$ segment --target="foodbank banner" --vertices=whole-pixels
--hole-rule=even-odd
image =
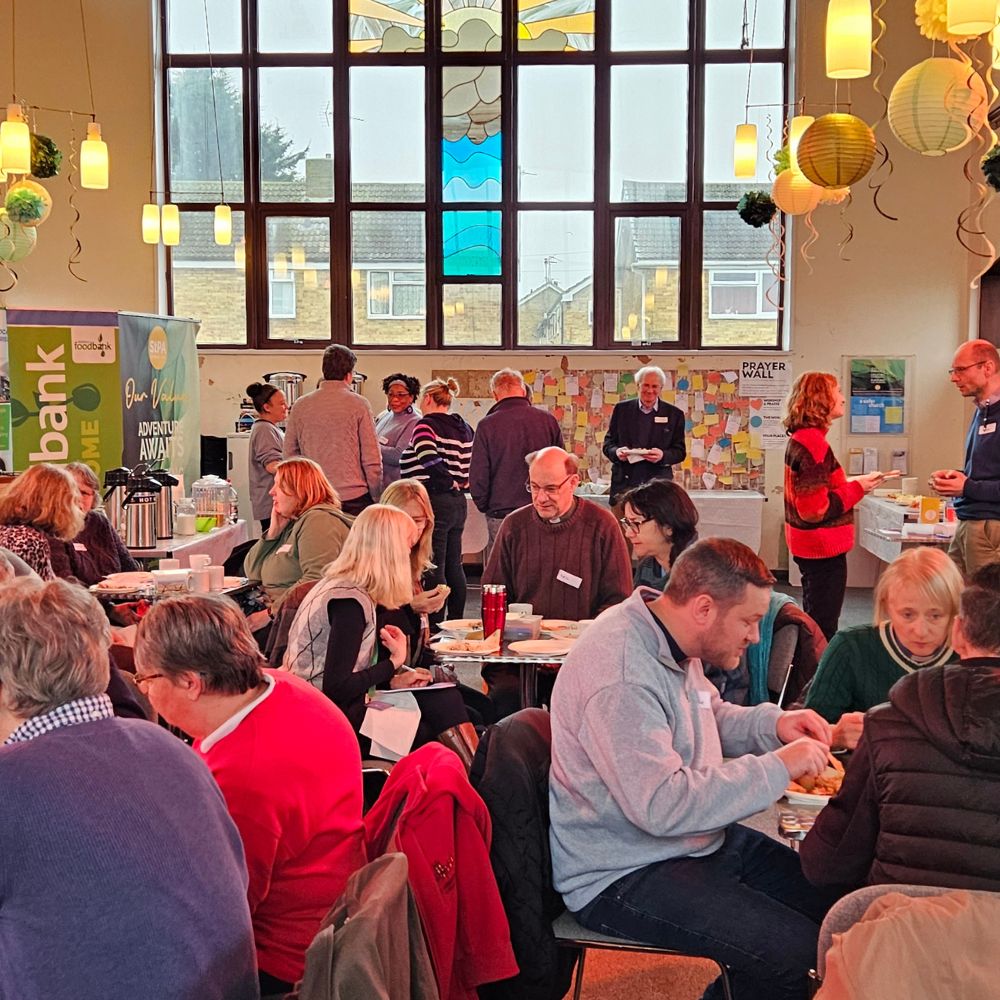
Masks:
[[[123,464],[130,467],[142,462],[183,473],[186,488],[200,476],[200,403],[197,354],[195,342],[198,326],[195,321],[136,314],[119,313],[119,347],[121,379],[119,393],[123,427]]]
[[[13,458],[10,419],[10,381],[7,339],[6,311],[0,308],[0,471],[11,471],[13,467]]]
[[[7,331],[10,400],[8,406],[14,468],[21,470],[40,462],[84,461],[101,477],[104,470],[121,464],[122,427],[117,329],[109,325],[51,326],[10,326]]]

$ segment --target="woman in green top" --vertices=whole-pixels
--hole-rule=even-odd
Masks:
[[[320,579],[325,567],[339,555],[354,518],[342,512],[340,498],[317,463],[307,458],[295,457],[280,462],[275,469],[274,485],[270,491],[273,503],[268,531],[246,555],[244,569],[248,578],[261,582],[272,604],[272,617],[287,592],[299,582]]]
[[[864,711],[887,700],[890,687],[902,677],[922,667],[941,665],[958,659],[951,646],[951,626],[957,613],[963,582],[956,565],[941,549],[923,546],[905,551],[881,574],[874,593],[874,624],[843,629],[834,635],[822,657],[804,703],[834,725],[834,746],[854,749],[861,734]]]

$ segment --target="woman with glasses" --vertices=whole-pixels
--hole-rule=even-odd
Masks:
[[[383,474],[383,490],[400,478],[400,459],[403,451],[410,442],[414,430],[423,414],[413,405],[420,391],[420,381],[413,376],[395,372],[384,379],[382,385],[387,401],[387,409],[376,418],[376,431],[382,456]]]
[[[874,624],[843,629],[835,635],[825,650],[804,702],[834,725],[834,745],[854,749],[862,730],[863,712],[887,700],[890,687],[904,676],[924,667],[941,665],[958,660],[951,645],[952,624],[958,612],[963,582],[957,566],[942,550],[928,546],[906,550],[882,573],[874,591]]]
[[[437,583],[447,583],[450,589],[447,604],[450,617],[457,618],[464,616],[467,586],[462,560],[462,536],[467,515],[466,493],[469,487],[469,471],[474,431],[460,414],[449,412],[452,402],[459,392],[459,384],[454,378],[432,380],[424,388],[420,405],[423,415],[414,428],[412,439],[401,456],[400,469],[403,476],[420,480],[429,494],[435,520],[432,541]]]
[[[846,554],[854,545],[853,509],[863,497],[884,480],[885,476],[878,471],[848,480],[826,438],[834,419],[844,416],[846,401],[835,375],[811,370],[797,377],[785,402],[784,425],[790,437],[786,450],[784,482],[785,534],[789,551],[802,574],[802,607],[817,623],[828,640],[836,633],[847,581]]]
[[[666,584],[672,563],[682,551],[697,540],[698,512],[686,491],[681,486],[669,481],[655,480],[627,492],[623,497],[624,515],[619,521],[637,559],[633,584],[649,586],[662,591]]]

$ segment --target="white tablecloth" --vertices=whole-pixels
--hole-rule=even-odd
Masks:
[[[191,535],[158,540],[156,549],[144,549],[130,548],[129,551],[136,560],[149,560],[165,558],[178,558],[182,568],[189,568],[188,558],[194,554],[206,554],[210,556],[212,565],[222,565],[236,546],[248,540],[247,522],[241,519],[234,524],[225,525],[208,532],[201,532]]]

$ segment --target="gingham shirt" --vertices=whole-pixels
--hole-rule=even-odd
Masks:
[[[39,736],[63,727],[113,717],[113,705],[108,695],[103,694],[85,697],[65,703],[50,711],[28,718],[16,728],[4,742],[5,745],[29,741]]]

